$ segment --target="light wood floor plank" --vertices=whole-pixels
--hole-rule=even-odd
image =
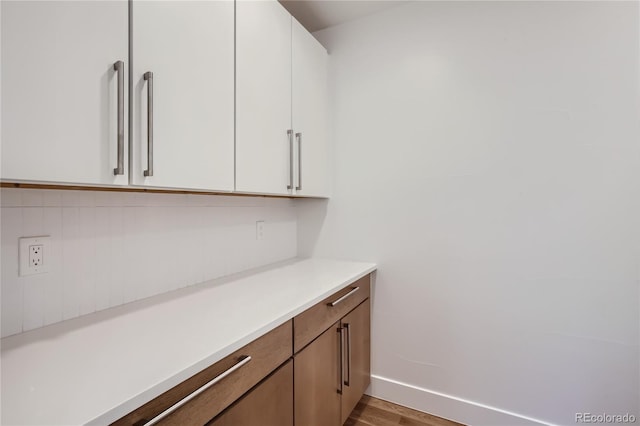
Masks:
[[[465,425],[405,407],[386,401],[365,395],[359,402],[347,421],[344,426],[463,426]]]

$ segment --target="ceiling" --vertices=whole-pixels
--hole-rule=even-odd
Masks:
[[[384,10],[408,2],[406,0],[309,0],[279,0],[283,5],[308,31],[312,32],[333,26]]]

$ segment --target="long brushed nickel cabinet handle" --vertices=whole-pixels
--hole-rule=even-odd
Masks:
[[[351,345],[351,329],[350,324],[346,323],[342,325],[344,329],[345,329],[347,338],[347,378],[344,382],[344,385],[349,386],[350,386],[351,368],[351,358],[352,354]]]
[[[337,331],[339,334],[340,345],[339,354],[340,361],[339,362],[339,385],[337,391],[338,395],[343,393],[343,388],[344,370],[343,366],[344,358],[344,343],[343,345],[344,338],[343,331],[343,327],[337,327]]]
[[[295,189],[299,191],[300,190],[302,190],[302,166],[301,153],[302,145],[301,147],[302,141],[302,133],[300,132],[295,134],[296,138],[298,142],[298,184]]]
[[[333,302],[328,303],[327,305],[333,307],[340,303],[359,290],[359,287],[354,287],[352,290],[343,296],[339,298]]]
[[[198,389],[164,411],[146,423],[144,423],[144,426],[150,426],[156,424],[199,395],[245,365],[252,360],[251,356],[244,355],[239,358],[239,362],[214,378]]]
[[[148,88],[147,97],[147,169],[143,173],[144,177],[149,177],[153,176],[153,88],[153,72],[146,72],[144,75],[144,80],[147,81],[147,90]]]
[[[289,163],[290,167],[289,180],[289,184],[287,185],[287,189],[293,189],[293,131],[294,130],[290,129],[286,131],[288,136],[289,141],[290,155]]]
[[[124,175],[124,75],[124,61],[119,60],[112,65],[117,75],[117,166],[114,170],[114,175]]]

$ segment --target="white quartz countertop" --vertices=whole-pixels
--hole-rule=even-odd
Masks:
[[[286,321],[335,292],[376,269],[376,264],[322,259],[296,259],[121,306],[3,339],[1,345],[1,423],[8,425],[27,424],[50,425],[107,424],[117,419]]]

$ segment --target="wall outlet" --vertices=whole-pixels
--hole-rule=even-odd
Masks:
[[[25,237],[19,239],[19,276],[25,276],[50,272],[49,271],[49,263],[48,259],[50,243],[50,236],[40,236],[38,237]]]
[[[256,240],[263,240],[264,238],[264,230],[265,222],[263,221],[257,221],[256,224]]]

